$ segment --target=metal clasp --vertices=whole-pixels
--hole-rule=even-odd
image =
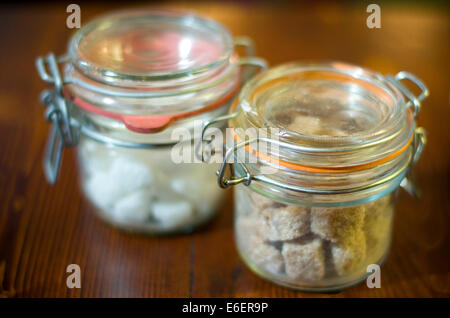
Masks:
[[[218,183],[221,188],[225,188],[242,183],[248,186],[251,183],[252,177],[248,169],[244,163],[239,163],[241,167],[244,172],[244,175],[236,177],[234,174],[233,167],[231,163],[229,163],[231,157],[236,155],[235,154],[239,149],[248,145],[255,142],[258,142],[259,138],[255,138],[253,139],[247,140],[237,144],[233,147],[227,149],[223,158],[223,161],[220,168],[216,173],[218,178]],[[225,176],[225,172],[228,165],[230,172],[230,177],[227,179]]]
[[[226,161],[223,162],[220,168],[216,173],[218,177],[218,183],[221,188],[227,188],[227,187],[236,185],[242,183],[246,185],[246,186],[250,185],[252,178],[252,177],[249,171],[245,165],[246,164],[240,164],[244,172],[244,174],[245,175],[236,177],[234,174],[233,167],[231,164],[226,164]],[[226,168],[228,165],[230,172],[230,176],[228,179],[224,177]]]
[[[404,164],[395,172],[379,181],[372,184],[353,188],[330,190],[318,190],[296,186],[289,186],[261,175],[252,175],[249,171],[248,167],[243,163],[239,162],[231,164],[230,159],[239,149],[247,146],[253,143],[262,142],[275,144],[279,147],[284,147],[292,149],[299,149],[320,152],[324,150],[328,152],[332,149],[324,149],[320,150],[309,148],[304,146],[294,145],[264,137],[253,138],[239,143],[234,146],[226,150],[220,169],[217,172],[219,186],[225,188],[242,183],[247,186],[254,180],[293,191],[315,194],[334,194],[349,193],[353,191],[365,190],[369,188],[377,186],[381,184],[392,180],[404,174],[409,173],[409,178],[405,177],[400,184],[407,192],[414,196],[419,196],[419,190],[412,181],[412,168],[418,161],[426,144],[426,131],[421,127],[417,127],[414,132],[413,147],[413,152],[411,161]],[[234,169],[233,164],[238,164],[243,173],[239,176],[234,175]],[[229,166],[230,172],[228,179],[225,175],[227,166]]]
[[[409,170],[406,177],[402,181],[400,184],[401,187],[413,197],[420,197],[421,193],[420,189],[415,181],[413,170],[413,168],[416,164],[420,158],[427,141],[425,128],[421,127],[416,127],[415,132],[413,143],[414,153],[410,164],[408,168]]]
[[[46,107],[45,115],[47,120],[51,122],[51,126],[44,155],[44,173],[49,183],[53,184],[56,182],[59,172],[64,147],[76,145],[78,139],[78,131],[74,129],[71,124],[68,103],[63,94],[63,85],[65,84],[61,76],[58,64],[66,61],[67,57],[56,58],[52,52],[44,58],[40,57],[36,60],[36,67],[41,78],[45,81],[54,85],[54,89],[44,91],[41,97],[41,101]]]
[[[425,129],[422,127],[418,127],[415,129],[414,144],[414,153],[412,161],[412,165],[416,164],[420,158],[424,148],[427,142],[427,138]]]
[[[414,75],[408,72],[402,71],[393,76],[389,75],[385,76],[387,80],[396,87],[409,99],[406,104],[408,108],[409,107],[414,106],[414,114],[416,117],[420,110],[421,103],[425,98],[429,96],[429,91],[425,84],[419,79]],[[406,79],[418,86],[422,92],[418,95],[420,96],[415,96],[410,90],[403,85],[401,81]]]
[[[413,195],[418,195],[418,188],[410,181],[412,178],[412,168],[418,161],[423,151],[426,141],[426,131],[421,127],[417,127],[414,132],[413,147],[412,157],[409,162],[406,162],[394,173],[373,184],[348,189],[328,190],[317,190],[295,186],[289,186],[267,178],[263,175],[252,175],[249,171],[248,167],[243,163],[237,163],[241,169],[234,169],[233,164],[229,162],[231,157],[235,155],[238,149],[255,142],[263,141],[296,150],[303,150],[311,152],[334,152],[333,148],[327,149],[316,149],[305,146],[295,145],[265,138],[257,138],[241,142],[233,147],[226,149],[220,169],[217,171],[218,183],[220,187],[225,188],[242,183],[248,186],[252,180],[258,181],[295,191],[317,194],[330,194],[349,193],[352,191],[364,190],[392,180],[409,172],[410,176],[409,180],[405,177],[400,185]],[[420,110],[421,103],[429,94],[428,88],[415,76],[407,72],[400,72],[394,76],[386,76],[389,82],[396,86],[409,100],[406,105],[409,107],[414,106],[414,115],[417,115]],[[211,125],[222,121],[229,120],[237,116],[238,108],[233,113],[213,119],[204,123],[202,129],[200,143],[204,143],[204,138],[206,131]],[[420,95],[416,97],[400,82],[404,79],[408,79],[422,89]],[[239,170],[243,172],[241,175],[236,176],[233,170]],[[227,168],[228,165],[230,172],[228,177],[225,176]],[[204,161],[203,151],[200,158]],[[372,146],[375,144],[368,144],[365,146]]]
[[[203,153],[202,147],[205,142],[205,137],[207,129],[213,125],[226,121],[230,120],[235,117],[236,117],[238,113],[239,107],[237,107],[233,112],[222,116],[217,117],[211,120],[204,121],[202,126],[201,133],[200,137],[196,143],[194,149],[196,156],[203,162],[205,162],[204,151]],[[256,57],[251,56],[249,57],[241,58],[235,63],[239,66],[250,66],[258,68],[261,72],[267,70],[268,66],[267,62],[263,59]]]

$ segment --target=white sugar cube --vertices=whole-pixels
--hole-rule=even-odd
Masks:
[[[150,186],[153,182],[153,176],[150,167],[138,161],[128,157],[119,157],[114,160],[109,172],[111,176],[112,180],[118,183],[124,193],[130,193],[138,189],[143,187]]]
[[[223,195],[223,190],[217,187],[213,173],[210,175],[194,177],[189,175],[173,179],[170,182],[170,186],[173,191],[183,196],[190,201],[194,205],[196,212],[202,215],[207,215],[213,212]]]
[[[129,194],[119,199],[115,204],[111,212],[112,216],[116,221],[129,222],[139,222],[139,223],[147,221],[151,215],[152,191],[149,189],[145,189]]]
[[[193,210],[192,206],[189,202],[185,201],[173,202],[166,202],[162,201],[160,202],[155,202],[152,207],[153,217],[164,227],[170,227],[189,226],[192,221],[193,214]]]
[[[121,187],[108,173],[98,171],[86,180],[84,184],[84,191],[86,196],[90,198],[97,207],[101,209],[106,210],[110,209],[119,196],[123,195]]]

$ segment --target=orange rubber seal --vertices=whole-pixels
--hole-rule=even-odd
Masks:
[[[407,142],[401,148],[389,155],[380,159],[367,163],[359,165],[351,166],[323,167],[307,166],[293,163],[277,159],[259,152],[254,149],[249,145],[245,146],[245,150],[263,161],[267,161],[277,165],[285,167],[290,169],[308,172],[331,173],[341,173],[359,171],[371,168],[373,167],[387,162],[398,156],[406,150],[412,142],[414,136],[414,132]],[[234,139],[238,144],[243,140],[237,135],[230,122],[228,124]],[[238,99],[236,99],[231,108],[232,113],[237,107],[238,103]],[[267,85],[262,85],[251,95],[253,96],[263,88],[267,88]],[[282,82],[280,78],[279,80],[274,80],[277,82]]]
[[[219,108],[231,99],[238,91],[241,85],[240,79],[235,85],[232,90],[218,100],[213,103],[198,109],[181,113],[162,115],[137,115],[123,114],[109,111],[87,102],[77,97],[72,95],[66,90],[66,95],[72,100],[75,105],[91,113],[116,120],[121,121],[129,130],[140,133],[156,133],[166,128],[175,121],[196,115]]]

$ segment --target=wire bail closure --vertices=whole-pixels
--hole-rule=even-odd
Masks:
[[[263,175],[251,175],[247,166],[243,162],[233,163],[229,163],[231,157],[236,157],[236,151],[253,143],[261,142],[270,143],[274,143],[278,146],[287,147],[293,149],[304,149],[301,147],[264,137],[250,139],[239,143],[233,147],[226,150],[223,161],[220,168],[216,173],[218,180],[219,187],[225,188],[242,183],[247,186],[254,180],[289,190],[313,194],[337,194],[348,193],[367,189],[392,180],[411,169],[418,161],[426,144],[426,131],[421,127],[417,127],[414,132],[413,143],[413,152],[412,159],[401,167],[394,173],[372,184],[358,187],[339,190],[318,190],[302,187],[287,185],[271,179]],[[401,184],[409,194],[415,194],[414,185],[405,177]],[[234,167],[235,163],[239,166],[239,170],[242,170],[242,175],[236,176]],[[230,175],[227,179],[225,176],[227,166],[229,167]],[[407,183],[409,187],[405,188]]]
[[[232,113],[217,117],[211,120],[207,120],[203,122],[201,133],[199,140],[195,143],[194,150],[195,155],[203,162],[206,161],[202,147],[205,141],[205,135],[208,128],[215,124],[230,120],[235,117],[238,113],[238,109],[235,109]],[[239,66],[249,66],[259,68],[259,71],[262,72],[268,69],[268,63],[263,59],[255,57],[248,57],[241,59],[237,62]],[[247,45],[253,42],[246,42],[250,39],[244,38],[243,43]],[[247,52],[252,52],[251,50]]]
[[[68,147],[77,144],[78,140],[78,132],[71,124],[68,103],[63,94],[63,87],[64,83],[59,70],[58,64],[65,60],[64,58],[58,60],[52,52],[45,58],[39,57],[36,62],[37,69],[39,74],[43,80],[56,86],[53,90],[45,90],[41,96],[41,101],[46,107],[45,115],[47,120],[51,122],[51,126],[45,150],[44,159],[44,172],[47,180],[50,184],[54,184],[58,178],[62,157],[64,147]],[[48,66],[50,73],[48,73],[46,69]]]
[[[400,185],[410,193],[414,192],[415,186],[407,180],[406,173],[416,164],[420,157],[426,142],[426,131],[421,127],[417,127],[414,132],[408,144],[405,144],[405,149],[412,143],[413,149],[412,157],[394,173],[372,184],[343,190],[317,190],[309,188],[286,185],[271,179],[263,175],[251,175],[247,166],[243,162],[231,163],[230,158],[236,158],[236,154],[239,149],[261,141],[268,143],[275,143],[280,146],[299,151],[305,151],[323,153],[334,152],[333,148],[315,148],[299,145],[295,145],[267,138],[254,138],[250,140],[243,141],[228,149],[224,148],[224,154],[222,163],[220,169],[216,172],[219,186],[223,188],[242,183],[247,186],[250,185],[253,180],[263,182],[275,186],[290,190],[308,193],[323,194],[330,194],[347,193],[373,187],[385,182],[392,180],[402,174],[404,177]],[[421,103],[429,94],[428,88],[417,77],[410,73],[402,71],[393,76],[389,75],[385,76],[386,80],[401,91],[408,99],[406,107],[414,107],[412,111],[415,118],[420,110]],[[209,121],[205,121],[202,128],[200,139],[197,145],[202,145],[205,141],[205,137],[208,128],[223,121],[229,121],[237,116],[239,109],[238,101],[236,99],[233,112],[224,116],[219,117]],[[417,97],[405,87],[401,81],[406,79],[410,81],[420,88],[421,93]],[[362,145],[357,148],[363,148],[386,142],[392,137],[389,136],[367,144]],[[205,161],[204,152],[197,152],[202,161]],[[229,165],[229,177],[225,176],[227,169]],[[236,176],[236,171],[242,172]]]
[[[420,111],[422,101],[429,96],[429,91],[426,85],[419,79],[414,75],[410,73],[405,71],[401,71],[394,76],[390,75],[385,76],[386,79],[403,93],[408,99],[406,106],[409,107],[414,106],[414,116],[417,116]],[[408,80],[420,88],[421,92],[420,92],[419,96],[414,95],[407,87],[402,84],[402,80]]]
[[[53,85],[53,89],[44,91],[41,96],[41,101],[46,107],[45,115],[47,120],[51,122],[51,126],[48,136],[44,156],[44,172],[47,180],[50,184],[54,184],[58,177],[61,164],[64,147],[68,147],[75,146],[78,142],[80,133],[98,142],[113,146],[137,149],[149,149],[167,147],[174,145],[176,143],[166,143],[162,144],[133,142],[116,139],[103,135],[91,128],[81,125],[70,113],[71,100],[65,97],[63,91],[64,85],[73,84],[95,92],[117,97],[128,97],[141,98],[162,97],[169,93],[139,92],[130,93],[124,92],[117,92],[92,85],[75,79],[69,80],[65,80],[61,75],[59,65],[70,61],[67,55],[56,57],[52,52],[46,56],[36,58],[36,66],[38,73],[42,80]],[[246,37],[236,37],[234,40],[234,47],[243,47],[246,55],[233,62],[236,67],[247,66],[258,66],[265,69],[267,66],[265,60],[254,56],[255,52],[254,44],[250,38]],[[248,72],[244,76],[244,80],[251,76]],[[199,90],[210,87],[200,86]],[[214,82],[210,85],[218,84]]]

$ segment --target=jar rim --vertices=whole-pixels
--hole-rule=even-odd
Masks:
[[[143,9],[112,12],[92,20],[75,33],[69,41],[68,57],[64,70],[65,94],[76,107],[89,114],[120,121],[131,131],[142,133],[151,133],[160,132],[176,121],[206,113],[227,104],[228,100],[235,95],[241,84],[239,61],[230,33],[224,27],[212,20],[188,12],[163,9]]]
[[[315,167],[317,171],[352,170],[382,162],[401,153],[412,141],[415,123],[413,113],[405,104],[403,97],[397,88],[390,83],[381,75],[372,71],[340,62],[328,63],[291,63],[278,66],[258,75],[245,85],[233,106],[238,109],[237,114],[229,123],[230,128],[242,128],[242,132],[249,128],[278,128],[277,132],[269,135],[268,139],[274,139],[288,146],[286,150],[281,146],[276,153],[268,153],[269,157],[260,154],[260,158],[270,162],[270,157],[277,157],[273,162],[284,163],[289,167]],[[340,135],[318,135],[289,130],[283,122],[287,117],[303,116],[304,113],[315,115],[320,119],[309,116],[302,124],[308,125],[308,119],[315,122],[323,120],[327,123],[327,128],[333,124],[342,125],[342,118],[333,122],[330,118],[336,117],[332,111],[346,114],[376,117],[369,129],[364,128],[364,120],[355,134],[350,130]],[[235,135],[236,140],[241,141],[246,139],[245,135],[238,131]],[[281,120],[274,118],[281,115]],[[252,149],[247,144],[246,149]]]
[[[214,69],[222,67],[228,63],[233,53],[233,42],[230,34],[227,29],[213,20],[187,12],[164,9],[143,9],[137,10],[118,11],[101,16],[86,24],[74,34],[69,42],[69,57],[73,65],[83,74],[97,81],[116,86],[129,86],[138,81],[140,85],[147,82],[164,81],[179,79],[185,77],[197,77]]]
[[[417,113],[403,97],[404,89],[398,81],[405,72],[392,76],[386,76],[360,67],[338,62],[323,63],[291,63],[278,66],[256,76],[246,84],[232,106],[228,124],[231,134],[227,136],[227,148],[221,168],[218,173],[219,185],[223,188],[241,183],[252,188],[278,198],[310,204],[320,204],[326,206],[331,203],[350,204],[370,200],[375,196],[386,194],[399,185],[412,165],[419,157],[426,140],[423,129],[416,127],[415,117]],[[308,136],[306,132],[292,135],[277,126],[277,118],[272,120],[273,109],[291,119],[306,109],[323,121],[335,115],[328,110],[337,112],[349,106],[362,110],[368,107],[375,111],[384,106],[382,116],[366,131],[364,125],[357,134],[345,134],[341,136]],[[297,94],[303,91],[304,98],[292,98],[270,99],[275,96],[293,92]],[[408,73],[408,78],[424,87],[421,97],[414,100],[419,102],[426,97],[427,89],[418,79]],[[230,160],[233,164],[230,172],[230,177],[226,177],[226,167]],[[326,112],[314,112],[315,108],[324,105]],[[408,91],[405,97],[412,98]],[[247,128],[258,128],[249,132]],[[302,124],[309,125],[303,119]]]

